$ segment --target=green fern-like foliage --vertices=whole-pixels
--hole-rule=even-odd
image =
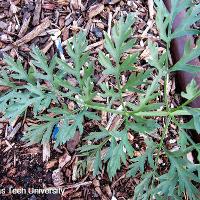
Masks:
[[[55,55],[49,63],[45,56],[37,47],[33,47],[31,55],[33,59],[30,62],[30,68],[27,72],[23,67],[20,61],[15,61],[10,57],[6,55],[4,59],[8,67],[9,71],[4,71],[1,80],[1,85],[9,86],[10,90],[0,97],[0,110],[4,113],[4,117],[10,119],[10,121],[14,120],[17,116],[22,116],[27,109],[32,110],[35,118],[39,120],[38,124],[30,127],[27,134],[25,134],[24,139],[31,144],[40,142],[44,143],[51,139],[52,131],[55,125],[59,123],[59,131],[56,137],[56,146],[65,143],[74,136],[77,131],[83,132],[83,125],[84,117],[95,119],[99,117],[82,107],[82,102],[90,102],[95,95],[93,91],[92,77],[93,69],[92,65],[89,61],[89,53],[86,51],[87,43],[85,35],[82,31],[79,35],[75,36],[72,43],[68,43],[67,51],[73,62],[73,66],[70,66],[61,60]],[[72,111],[69,110],[64,102],[70,100],[74,102],[76,109]],[[77,81],[76,85],[72,85],[66,78],[68,76],[75,78]],[[23,85],[17,85],[16,80],[23,82]],[[81,75],[81,70],[85,72]],[[50,113],[54,117],[49,117]]]
[[[168,101],[167,86],[168,77],[171,72],[182,70],[193,73],[200,72],[199,67],[187,63],[200,55],[199,40],[192,50],[190,42],[186,42],[183,57],[176,63],[170,66],[170,44],[172,39],[189,34],[199,34],[198,30],[191,29],[191,25],[199,20],[199,5],[195,6],[188,0],[181,2],[177,0],[172,1],[172,9],[168,11],[162,0],[154,0],[157,12],[156,21],[161,40],[166,44],[166,50],[160,54],[157,45],[151,41],[147,41],[150,52],[149,62],[150,68],[142,70],[137,68],[138,54],[130,54],[129,50],[133,48],[136,41],[132,39],[135,14],[124,16],[112,27],[111,36],[104,32],[104,49],[99,52],[98,61],[102,68],[102,72],[107,78],[109,84],[104,82],[97,85],[94,75],[95,66],[90,60],[90,54],[87,50],[87,41],[85,33],[81,32],[73,37],[67,44],[66,52],[67,57],[65,62],[56,55],[49,61],[37,47],[32,48],[30,66],[27,71],[20,60],[16,61],[6,55],[4,59],[8,67],[1,73],[0,84],[9,87],[8,91],[0,96],[0,110],[5,118],[13,121],[16,117],[23,116],[26,111],[33,113],[33,116],[38,122],[30,126],[22,139],[30,144],[52,142],[52,133],[55,127],[58,126],[58,132],[55,137],[55,146],[64,144],[78,132],[85,135],[82,144],[78,149],[80,156],[88,157],[83,167],[79,166],[84,171],[88,162],[92,163],[93,175],[97,175],[106,168],[108,175],[111,180],[124,165],[127,170],[127,177],[140,177],[141,181],[134,189],[134,199],[140,200],[155,199],[182,199],[186,196],[192,200],[200,199],[200,193],[198,189],[200,181],[200,165],[189,162],[186,155],[196,149],[200,162],[200,145],[195,143],[190,137],[188,131],[195,130],[200,134],[200,108],[192,108],[187,105],[200,95],[199,88],[194,79],[181,94],[184,99],[184,103],[172,109]],[[107,125],[99,125],[99,129],[94,132],[89,133],[84,130],[84,123],[89,120],[93,121],[100,120],[100,115],[102,111],[107,113],[110,118]],[[176,125],[178,133],[178,148],[172,151],[165,144],[165,139],[171,122]],[[187,12],[183,23],[172,32],[172,24],[177,14],[187,7]],[[139,136],[145,138],[143,146],[134,143],[130,138]],[[160,161],[164,156],[168,164],[164,172],[160,171]],[[180,120],[180,116],[190,116],[191,120],[185,124]],[[127,93],[138,97],[137,101],[126,98]],[[97,103],[97,98],[104,98],[106,103]],[[112,123],[114,117],[121,119],[116,123]],[[140,155],[136,156],[135,151],[140,151]],[[73,108],[69,108],[68,103],[73,104]],[[164,79],[164,88],[160,84]],[[164,89],[164,95],[159,91]],[[164,126],[159,122],[164,120]]]

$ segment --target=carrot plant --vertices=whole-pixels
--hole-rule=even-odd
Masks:
[[[29,144],[39,143],[43,144],[52,140],[52,133],[56,126],[58,131],[53,137],[55,146],[61,145],[73,138],[76,132],[86,135],[84,145],[80,146],[78,150],[82,156],[86,156],[92,160],[93,171],[94,177],[106,166],[108,175],[111,180],[124,164],[128,166],[127,177],[134,177],[139,174],[142,181],[135,187],[134,199],[182,199],[187,195],[190,200],[197,200],[200,196],[199,188],[200,178],[200,165],[192,163],[187,159],[187,154],[196,149],[200,162],[200,145],[195,143],[189,136],[188,129],[194,129],[200,134],[200,108],[190,108],[189,103],[200,96],[200,91],[194,79],[181,94],[184,99],[184,103],[173,108],[169,102],[168,93],[168,82],[170,73],[181,70],[193,73],[200,72],[200,67],[187,64],[193,59],[200,55],[200,39],[192,50],[190,40],[185,44],[184,53],[181,59],[176,64],[170,64],[171,56],[170,47],[171,41],[175,38],[190,34],[198,34],[199,30],[193,30],[190,26],[200,19],[199,11],[200,5],[193,6],[189,0],[181,1],[173,0],[171,11],[167,10],[162,0],[155,0],[155,6],[157,11],[156,22],[161,39],[165,44],[165,50],[160,55],[157,45],[149,39],[148,44],[150,52],[150,57],[148,62],[151,67],[146,70],[138,70],[136,66],[139,54],[127,54],[128,50],[132,49],[135,44],[135,40],[131,38],[133,34],[132,26],[135,20],[135,14],[128,14],[126,18],[122,17],[112,28],[111,36],[105,33],[104,50],[99,52],[98,61],[103,69],[102,73],[112,81],[112,86],[105,83],[97,84],[94,73],[95,64],[90,61],[90,53],[87,49],[87,40],[84,31],[77,34],[68,42],[66,50],[68,55],[67,61],[60,59],[55,55],[49,62],[41,51],[35,46],[32,50],[29,70],[26,70],[20,60],[16,61],[6,55],[4,60],[8,67],[1,71],[0,85],[8,86],[9,90],[0,96],[0,109],[6,119],[13,121],[16,117],[21,116],[27,111],[33,113],[33,117],[37,120],[37,124],[29,127],[23,138]],[[84,134],[84,121],[100,121],[100,112],[106,112],[108,116],[118,116],[122,119],[111,129],[107,126],[99,126],[99,131]],[[178,132],[178,148],[172,151],[164,143],[171,123],[176,125]],[[145,150],[137,149],[130,138],[135,135],[140,135],[145,138]],[[183,22],[172,32],[172,25],[176,16],[182,9],[187,9]],[[169,165],[165,172],[160,171],[159,160],[164,157],[168,160]],[[138,101],[128,101],[125,97],[127,93],[138,97]],[[190,116],[191,120],[185,124],[179,119],[184,116]],[[96,102],[97,97],[106,100],[106,104]],[[161,135],[155,139],[154,135],[160,129]],[[138,157],[134,155],[135,150],[142,152]],[[128,77],[125,81],[121,79],[124,76]],[[160,82],[164,81],[164,89]],[[18,85],[19,80],[24,84]],[[160,120],[165,121],[161,126]],[[157,102],[158,98],[164,101]],[[159,91],[163,88],[163,94]],[[67,106],[72,103],[73,107]]]

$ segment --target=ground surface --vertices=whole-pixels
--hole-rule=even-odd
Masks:
[[[113,23],[118,19],[120,15],[132,12],[136,12],[137,18],[134,28],[135,32],[134,37],[137,38],[137,44],[131,52],[141,52],[140,59],[137,64],[140,67],[148,67],[145,58],[149,56],[146,49],[147,43],[147,37],[158,43],[162,52],[162,45],[158,37],[158,33],[155,27],[155,22],[152,17],[154,13],[147,1],[139,0],[125,1],[114,0],[96,1],[90,0],[83,2],[76,0],[71,0],[70,3],[66,0],[49,1],[33,0],[18,0],[12,1],[0,0],[0,66],[5,67],[2,58],[4,52],[15,58],[19,58],[25,61],[24,65],[27,66],[30,59],[29,54],[32,44],[37,45],[50,58],[57,51],[55,43],[52,39],[52,35],[60,35],[62,42],[73,36],[73,34],[83,29],[87,30],[91,53],[93,57],[97,57],[97,51],[103,47],[103,31],[109,31]],[[125,178],[126,167],[123,168],[116,176],[111,183],[105,173],[95,179],[90,172],[79,177],[74,177],[76,167],[80,161],[76,155],[76,147],[80,138],[78,134],[75,139],[59,149],[51,149],[51,154],[48,161],[43,162],[43,148],[39,145],[28,147],[20,140],[27,124],[31,122],[31,117],[28,112],[24,119],[18,118],[14,124],[9,124],[5,121],[0,120],[0,188],[39,188],[54,187],[61,184],[65,191],[62,199],[103,199],[104,200],[116,197],[118,200],[127,199],[133,196],[133,192],[135,185],[139,182],[139,177],[132,179]],[[27,199],[31,200],[50,199],[56,200],[62,198],[58,195],[17,194],[15,195],[7,193],[1,195],[0,199]],[[169,84],[171,89],[172,103],[176,105],[176,96],[174,96],[175,86],[173,77]],[[61,162],[67,162],[60,172],[56,173],[57,168]],[[95,129],[95,124],[85,124],[85,130]],[[172,125],[170,136],[172,139],[176,137],[176,133]],[[12,139],[9,139],[5,136],[12,133],[14,135]],[[142,144],[139,137],[133,143]],[[100,79],[101,74],[96,74],[97,79]],[[6,88],[0,87],[0,91],[4,91]]]

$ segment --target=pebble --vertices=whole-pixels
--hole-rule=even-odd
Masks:
[[[99,28],[95,27],[92,32],[93,32],[96,38],[102,38],[103,37],[103,33],[102,32]]]
[[[0,29],[2,29],[2,30],[7,28],[7,23],[6,23],[2,21],[0,21]]]
[[[27,199],[29,200],[37,200],[36,196],[34,194],[29,198]]]
[[[37,167],[37,172],[42,172],[43,171],[42,167],[38,166]]]
[[[23,181],[24,183],[24,188],[27,188],[29,185],[31,181],[31,177],[29,176],[25,176]]]
[[[61,198],[59,194],[47,194],[46,196],[47,200],[60,200]]]

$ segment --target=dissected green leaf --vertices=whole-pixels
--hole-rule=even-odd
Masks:
[[[193,59],[198,57],[200,54],[200,40],[197,41],[197,44],[195,48],[191,48],[191,42],[189,39],[185,44],[184,53],[182,57],[175,65],[171,67],[170,71],[185,71],[191,73],[193,73],[200,72],[200,67],[189,64],[188,63],[193,60]]]
[[[150,57],[148,61],[149,64],[154,67],[158,69],[159,70],[166,70],[165,63],[167,59],[167,53],[165,52],[159,57],[158,49],[155,44],[153,44],[149,39],[148,43],[148,47],[150,51]]]
[[[192,6],[191,1],[187,0],[182,2],[179,1],[178,4],[179,4],[177,9],[177,5],[173,5],[173,12],[172,12],[175,17],[176,12],[178,15],[178,11],[189,7],[189,9],[187,9],[186,13],[181,22],[176,28],[174,32],[172,33],[171,38],[173,39],[179,37],[181,37],[187,35],[193,35],[200,34],[200,31],[196,29],[192,29],[191,26],[191,25],[200,20],[200,15],[199,17],[200,11],[200,4]]]
[[[144,200],[149,199],[150,194],[151,196],[150,186],[151,180],[153,176],[153,172],[151,172],[144,174],[142,177],[142,181],[136,186],[134,196],[134,198],[132,199],[137,200]]]
[[[185,107],[184,109],[186,110],[193,115],[193,118],[194,126],[197,132],[200,134],[200,109],[198,108],[193,108]]]
[[[161,39],[167,43],[169,43],[172,39],[180,37],[187,35],[191,35],[200,34],[199,30],[192,29],[191,26],[200,19],[199,12],[200,8],[200,4],[196,5],[192,4],[191,0],[186,0],[182,1],[176,0],[172,0],[170,1],[171,5],[171,8],[169,12],[165,5],[163,0],[154,0],[156,7],[157,14],[156,15],[156,23]],[[186,9],[186,13],[182,17],[181,23],[178,24],[173,32],[172,31],[172,26],[175,20],[175,18],[181,11],[185,11]]]
[[[22,64],[20,60],[14,61],[15,60],[11,57],[7,55],[4,55],[4,61],[7,65],[9,69],[10,70],[14,72],[15,73],[13,73],[9,76],[12,77],[12,78],[20,80],[29,81],[29,77],[27,72],[24,69]]]
[[[196,183],[200,183],[200,178],[196,176],[195,171],[199,166],[191,163],[186,159],[188,158],[178,158],[171,155],[173,154],[168,153],[168,154],[171,164],[169,171],[169,172],[159,177],[160,184],[156,187],[154,193],[158,193],[165,194],[170,197],[174,195],[174,193],[183,198],[184,196],[185,191],[191,200],[195,200],[198,199],[199,193],[199,191],[194,184],[196,181]]]
[[[135,158],[131,159],[132,164],[129,165],[129,171],[127,172],[127,176],[130,177],[130,176],[134,177],[137,173],[141,173],[141,174],[145,173],[145,165],[148,163],[152,169],[155,169],[155,165],[153,156],[154,152],[157,147],[157,145],[152,141],[148,141],[147,144],[147,148],[144,154]]]
[[[84,112],[81,112],[75,115],[63,115],[63,116],[60,121],[59,126],[59,130],[56,136],[56,141],[55,146],[57,146],[63,144],[64,144],[72,138],[73,138],[76,133],[78,130],[81,135],[83,132],[83,128]]]
[[[135,119],[136,122],[135,123],[131,122],[133,123],[130,122],[128,125],[129,128],[134,131],[138,133],[138,132],[141,133],[150,133],[154,131],[158,128],[160,128],[160,126],[156,121],[152,119],[136,118]]]
[[[141,72],[136,75],[135,73],[132,73],[123,89],[124,90],[126,89],[131,91],[133,90],[135,86],[139,86],[143,84],[145,84],[145,80],[151,76],[151,72],[153,71],[149,70],[146,70],[145,72]]]
[[[121,63],[119,71],[121,72],[119,73],[130,70],[131,71],[132,71],[136,68],[132,66],[134,65],[132,64],[135,64],[137,60],[138,56],[138,54],[132,54],[134,55],[130,55]]]
[[[181,96],[189,100],[193,99],[194,97],[198,97],[199,94],[200,96],[200,90],[196,83],[196,81],[194,79],[187,85],[186,90],[186,94],[185,92],[181,92]]]
[[[130,144],[127,137],[127,133],[126,131],[122,131],[120,132],[114,132],[110,134],[112,134],[110,146],[104,159],[105,160],[107,161],[108,159],[108,164],[107,169],[110,179],[115,175],[117,170],[121,168],[121,162],[123,162],[123,164],[126,164],[127,154],[131,157],[133,156],[133,152],[134,150],[132,146]],[[116,138],[120,138],[121,139],[119,143],[117,142]]]
[[[25,133],[22,139],[27,142],[28,142],[28,145],[31,145],[37,143],[45,143],[49,141],[52,134],[53,129],[55,125],[59,122],[59,118],[42,117],[38,118],[40,119],[42,123],[40,124],[33,125],[28,128],[27,133]]]

